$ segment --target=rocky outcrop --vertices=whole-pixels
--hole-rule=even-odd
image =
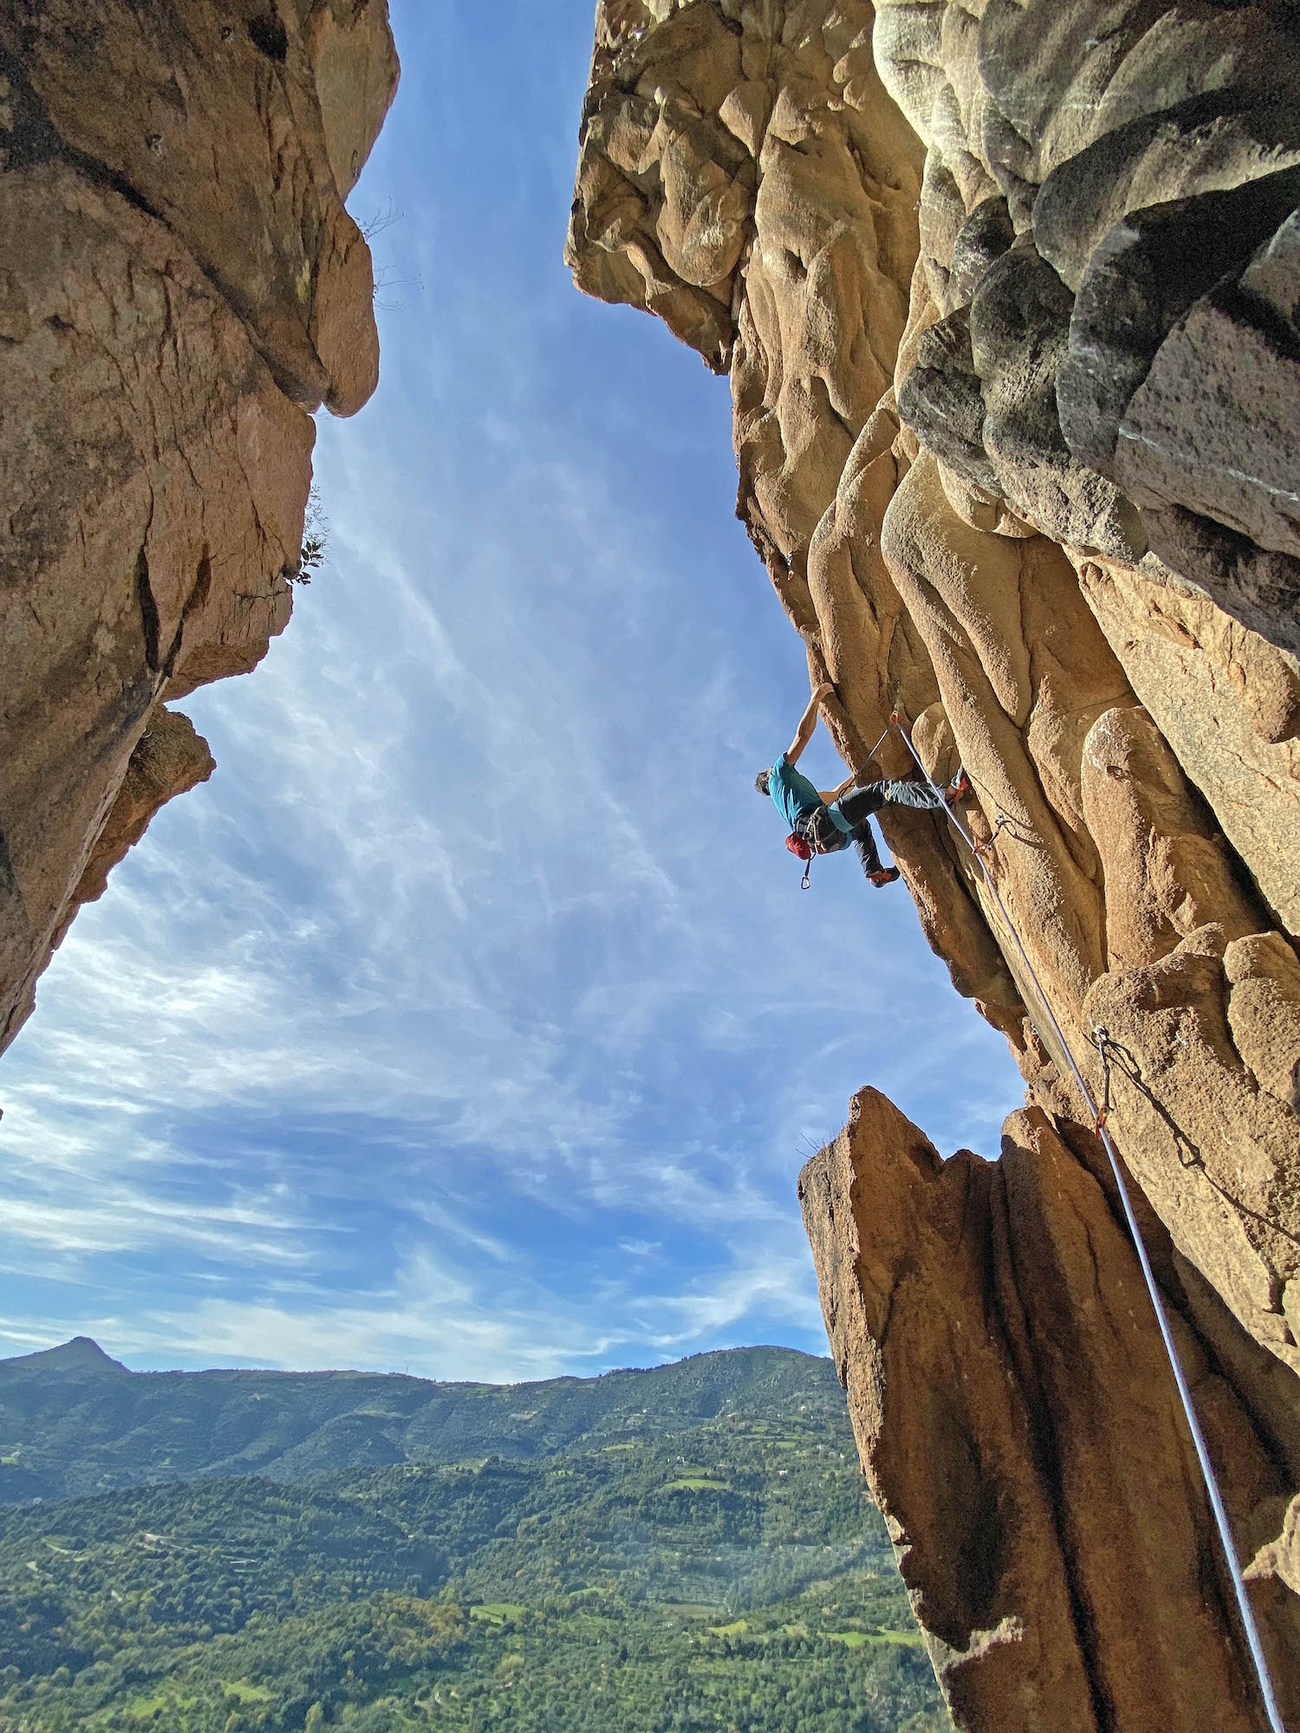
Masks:
[[[1253,1685],[1236,1648],[1231,1586],[1219,1559],[1190,1438],[1102,1150],[1094,1138],[1033,1108],[1010,1118],[997,1163],[960,1151],[947,1162],[883,1096],[866,1088],[854,1099],[847,1130],[805,1168],[799,1184],[834,1355],[845,1382],[865,1470],[891,1530],[940,1681],[961,1727],[1153,1733],[1196,1725],[1243,1733],[1261,1726]],[[1225,1470],[1224,1491],[1248,1550],[1273,1540],[1299,1460],[1300,1416],[1287,1410],[1275,1429],[1255,1419],[1246,1389],[1268,1356],[1254,1346],[1254,1365],[1225,1373],[1186,1293],[1168,1237],[1148,1212],[1145,1226],[1203,1425]],[[1262,1623],[1288,1718],[1298,1712],[1293,1596],[1279,1586],[1276,1564],[1262,1559],[1256,1571]]]
[[[0,268],[0,488],[7,510],[0,547],[0,1045],[30,1012],[35,981],[80,901],[99,893],[106,866],[139,836],[153,809],[211,771],[205,747],[161,706],[204,683],[253,668],[289,617],[310,477],[314,409],[352,414],[375,389],[378,362],[369,249],[344,205],[396,89],[397,65],[384,0],[283,0],[267,5],[159,0],[23,0],[0,11],[0,226],[8,241]]]
[[[657,313],[731,383],[741,516],[808,656],[810,678],[837,684],[828,719],[849,765],[905,775],[911,763],[896,736],[865,760],[896,710],[936,779],[965,763],[975,788],[965,812],[999,896],[947,825],[923,814],[886,817],[885,830],[929,938],[963,991],[1010,1040],[1045,1128],[1025,1162],[1047,1164],[1042,1136],[1074,1151],[1089,1122],[1045,997],[1161,1227],[1218,1376],[1250,1364],[1237,1396],[1252,1428],[1300,1398],[1300,961],[1300,676],[1297,583],[1300,133],[1300,21],[1290,6],[1119,0],[1063,7],[1038,0],[734,0],[605,0],[599,7],[568,255],[581,288]],[[1123,1668],[1082,1587],[1089,1541],[1058,1546],[1097,1726],[1145,1726],[1103,1706]],[[1273,1559],[1270,1593],[1290,1597],[1292,1542],[1280,1512],[1300,1482],[1287,1462],[1271,1537],[1243,1531],[1242,1549]],[[1021,1712],[954,1701],[963,1726],[1055,1725]],[[1068,1525],[1094,1471],[1056,1466]],[[910,1565],[923,1623],[935,1551],[921,1549]],[[907,1449],[924,1453],[918,1420],[903,1404],[889,1411]],[[982,1228],[958,1217],[949,1255],[974,1258]],[[939,1352],[915,1375],[959,1385],[964,1368]],[[1119,1507],[1130,1495],[1097,1468],[1094,1495]],[[938,1321],[946,1308],[938,1260],[926,1291]],[[861,1333],[846,1349],[846,1373],[870,1359]],[[911,1193],[918,1223],[944,1187]],[[1023,1621],[1020,1587],[995,1605]],[[1006,1666],[1033,1673],[1012,1641]]]

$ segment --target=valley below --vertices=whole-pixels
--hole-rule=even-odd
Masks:
[[[7,1733],[156,1727],[190,1733],[293,1729],[509,1728],[518,1733],[945,1733],[949,1727],[881,1518],[864,1489],[841,1392],[829,1361],[774,1347],[706,1354],[667,1367],[514,1386],[435,1384],[421,1379],[344,1373],[130,1373],[84,1338],[62,1348],[0,1363],[4,1511],[0,1521],[0,1729]]]

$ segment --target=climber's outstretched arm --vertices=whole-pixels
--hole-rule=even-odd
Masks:
[[[820,704],[824,698],[834,693],[834,685],[826,681],[814,691],[798,726],[794,739],[784,755],[788,764],[795,765],[812,737],[816,726]]]

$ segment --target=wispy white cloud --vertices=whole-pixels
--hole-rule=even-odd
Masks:
[[[5,1199],[5,1237],[11,1247],[20,1244],[53,1252],[68,1260],[104,1252],[142,1253],[159,1246],[237,1258],[243,1265],[307,1263],[311,1254],[288,1237],[299,1226],[274,1208],[259,1208],[255,1202],[227,1206],[206,1201],[201,1210],[164,1202],[141,1187],[134,1190],[119,1186],[95,1187],[93,1202],[81,1207],[52,1200],[49,1196],[25,1199],[10,1192]]]
[[[658,1298],[655,1309],[673,1317],[678,1328],[657,1333],[655,1343],[663,1352],[686,1351],[685,1345],[729,1331],[742,1321],[757,1318],[777,1319],[788,1327],[794,1324],[816,1335],[822,1322],[816,1299],[808,1281],[805,1258],[788,1255],[764,1259],[759,1265],[719,1274],[681,1293]]]

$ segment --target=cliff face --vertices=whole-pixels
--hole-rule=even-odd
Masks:
[[[1235,1645],[1231,1595],[1181,1408],[1103,1152],[1091,1134],[1033,1108],[1009,1118],[998,1163],[961,1151],[944,1163],[922,1134],[874,1089],[855,1097],[847,1130],[803,1171],[800,1188],[834,1355],[846,1381],[865,1468],[887,1518],[937,1672],[959,1727],[1150,1733],[1202,1726],[1242,1733],[1262,1726],[1252,1680]],[[1300,1423],[1280,1368],[1260,1347],[1237,1340],[1230,1360],[1216,1352],[1232,1320],[1174,1251],[1157,1218],[1145,1211],[1144,1231],[1245,1557],[1256,1557],[1254,1593],[1285,1714],[1297,1712],[1294,1571],[1268,1549],[1281,1529],[1300,1461]]]
[[[206,744],[164,704],[216,679],[252,669],[288,622],[310,480],[314,409],[353,414],[374,390],[378,366],[369,248],[344,205],[396,90],[397,64],[384,0],[195,0],[20,0],[0,11],[0,336],[0,491],[7,505],[0,544],[0,1046],[10,1040],[32,1008],[35,981],[80,903],[103,892],[104,876],[165,800],[212,773]]]
[[[816,0],[606,0],[599,6],[568,257],[582,289],[655,312],[732,383],[741,516],[807,652],[811,678],[836,681],[836,742],[857,769],[896,709],[936,779],[965,763],[975,787],[964,811],[1051,1007],[1099,1100],[1106,1084],[1094,1032],[1109,1035],[1111,1129],[1168,1245],[1167,1283],[1216,1392],[1230,1388],[1238,1420],[1215,1431],[1244,1555],[1255,1556],[1277,1665],[1294,1691],[1298,1670],[1286,1504],[1299,1482],[1285,1434],[1297,1412],[1300,1314],[1300,874],[1300,480],[1300,133],[1300,24],[1288,6],[1122,0],[1062,7],[1047,0]],[[1077,1384],[1046,1364],[1041,1346],[1086,1294],[1054,1247],[1108,1233],[1107,1268],[1119,1283],[1126,1254],[1079,1125],[1090,1123],[1015,942],[949,825],[908,813],[883,824],[932,946],[1017,1054],[1037,1119],[1008,1122],[1014,1162],[952,1165],[914,1183],[914,1131],[854,1128],[805,1175],[805,1208],[868,1471],[890,1515],[941,1673],[964,1654],[953,1706],[966,1727],[1134,1727],[1189,1720],[1172,1675],[1143,1711],[1137,1654],[1166,1643],[1168,1620],[1198,1631],[1197,1576],[1208,1568],[1202,1505],[1171,1412],[1155,1423],[1154,1325],[1139,1295],[1122,1333],[1110,1280],[1097,1277],[1072,1358],[1094,1370]],[[999,1346],[1024,1412],[972,1410],[951,1461],[934,1443],[932,1406],[967,1400],[949,1285],[964,1268],[968,1336],[1013,1298],[1037,1347]],[[877,1235],[934,1244],[929,1260],[901,1251],[918,1335],[885,1351],[875,1327]],[[1107,1562],[1129,1574],[1163,1523],[1179,1530],[1167,1585],[1151,1581],[1112,1619],[1098,1600]],[[1243,1686],[1227,1662],[1197,1671],[1196,1718],[1210,1726],[1253,1725]],[[950,1520],[948,1486],[982,1497],[996,1460],[998,1489],[1039,1479],[1037,1541],[1020,1532],[1017,1500],[990,1492],[975,1526]],[[1134,1534],[1132,1555],[1085,1520],[1090,1500]],[[1078,1712],[1049,1689],[1072,1645]],[[906,774],[910,760],[891,737],[871,773]],[[901,1196],[892,1225],[874,1206],[881,1171]],[[943,1596],[960,1571],[985,1571],[987,1592]],[[1058,1554],[1051,1595],[1022,1562]],[[1007,1202],[1014,1175],[1037,1196],[1029,1215]],[[1209,1597],[1218,1654],[1232,1627]],[[1004,1222],[1003,1268],[990,1250],[993,1216]],[[908,1457],[906,1505],[891,1468]],[[933,1546],[917,1536],[940,1510]]]

